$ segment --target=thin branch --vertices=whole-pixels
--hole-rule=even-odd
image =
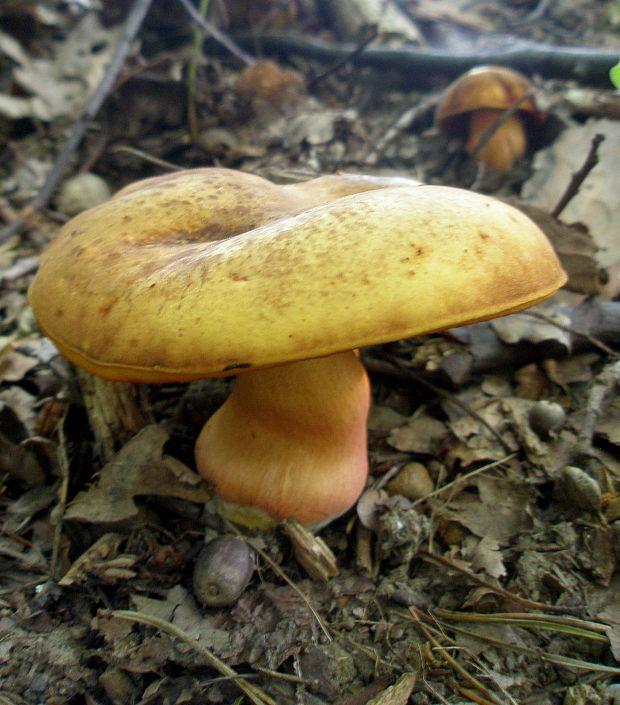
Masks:
[[[493,703],[493,705],[504,705],[504,702],[487,688],[476,678],[471,674],[449,653],[448,649],[437,640],[433,634],[432,630],[427,627],[420,617],[420,612],[413,607],[410,611],[412,616],[425,637],[433,645],[433,654],[438,655],[470,685],[477,691],[483,695],[487,702]]]
[[[592,170],[599,163],[598,151],[600,144],[604,141],[605,137],[602,133],[596,133],[592,139],[589,151],[583,164],[577,171],[572,174],[571,179],[565,191],[554,208],[551,212],[552,217],[557,218],[571,201],[577,194],[582,184]]]
[[[379,34],[378,28],[375,25],[371,30],[350,53],[339,58],[330,66],[307,83],[309,89],[314,87],[330,75],[337,72],[342,67],[362,54],[371,43]]]
[[[411,506],[413,507],[426,502],[437,496],[444,494],[448,491],[459,486],[468,484],[472,478],[485,473],[510,461],[516,458],[519,455],[515,452],[500,459],[492,462],[463,475],[460,475],[450,482],[419,498],[412,502]]]
[[[532,98],[533,94],[533,90],[528,90],[513,103],[509,108],[502,112],[498,118],[484,131],[477,145],[471,154],[473,160],[481,152],[500,127],[504,124],[514,115],[518,112],[523,104],[528,100]]]
[[[581,331],[571,326],[563,324],[555,320],[550,316],[545,314],[540,311],[529,310],[521,312],[523,316],[528,316],[543,321],[549,325],[568,333],[572,336],[579,336],[585,338],[593,347],[610,356],[615,356],[616,352],[610,347],[603,342],[586,332]]]
[[[551,605],[524,598],[478,576],[458,563],[451,560],[443,556],[420,550],[417,555],[421,559],[426,562],[455,571],[463,575],[473,583],[489,589],[509,602],[515,602],[528,609],[541,610],[547,612],[552,612],[575,613],[576,611],[568,607],[559,605]]]
[[[355,66],[367,66],[392,72],[401,72],[410,87],[436,85],[437,76],[454,77],[475,66],[486,63],[508,66],[529,74],[537,74],[549,78],[573,79],[587,85],[597,84],[609,86],[609,69],[618,61],[618,51],[613,49],[563,46],[559,47],[547,44],[519,42],[508,47],[483,51],[476,48],[470,51],[454,51],[406,46],[396,47],[373,45],[354,58]],[[289,32],[270,31],[258,35],[254,32],[236,35],[237,42],[254,47],[258,41],[262,51],[270,55],[298,54],[311,59],[331,63],[355,50],[355,44],[330,42]]]
[[[190,136],[193,142],[197,141],[199,134],[198,120],[196,109],[196,87],[199,61],[202,54],[202,48],[204,31],[201,27],[197,27],[194,32],[190,57],[187,70],[187,119]],[[209,4],[209,0],[200,0],[200,5],[198,9],[199,15],[203,20],[206,16]]]
[[[217,42],[227,49],[233,55],[249,67],[255,63],[255,59],[214,25],[203,18],[199,12],[194,7],[189,0],[178,0],[184,9],[197,24]]]
[[[598,148],[605,139],[605,135],[599,133],[593,136],[587,156],[581,167],[574,172],[566,189],[550,214],[556,219],[560,214],[579,192],[581,185],[586,179],[591,171],[598,163]]]

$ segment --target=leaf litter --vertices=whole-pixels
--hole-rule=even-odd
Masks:
[[[613,365],[617,312],[598,305],[617,296],[612,275],[605,284],[601,271],[620,258],[612,233],[616,203],[606,159],[616,131],[616,119],[567,119],[560,136],[528,162],[516,181],[495,182],[459,159],[446,163],[446,150],[420,109],[412,126],[403,119],[403,104],[435,97],[404,91],[368,70],[344,66],[312,84],[320,66],[302,54],[290,74],[274,72],[267,99],[240,87],[240,68],[220,55],[204,54],[199,72],[203,138],[188,142],[181,109],[169,110],[157,85],[178,88],[188,40],[196,27],[181,22],[173,49],[159,45],[157,4],[128,64],[139,78],[128,75],[111,100],[144,90],[149,102],[127,101],[122,131],[104,108],[94,129],[72,157],[71,170],[100,173],[113,188],[162,169],[156,162],[188,166],[220,163],[284,179],[320,171],[377,169],[470,188],[473,182],[498,196],[537,203],[541,225],[552,237],[570,275],[570,287],[545,308],[481,326],[364,352],[373,376],[370,485],[355,512],[323,529],[318,539],[280,529],[245,538],[259,549],[250,585],[231,608],[204,608],[192,593],[193,566],[206,540],[229,533],[211,507],[209,489],[194,471],[190,443],[226,390],[219,382],[148,389],[155,419],[106,459],[101,458],[74,373],[33,326],[25,294],[40,249],[63,216],[50,210],[39,213],[25,238],[8,239],[0,251],[0,447],[2,534],[0,538],[0,695],[9,702],[140,703],[235,702],[240,695],[252,702],[400,705],[441,701],[511,702],[538,698],[557,703],[604,702],[617,675],[620,647],[617,567],[620,542],[617,382]],[[12,141],[1,166],[0,215],[9,222],[38,190],[49,173],[64,124],[81,110],[99,81],[121,32],[111,7],[65,16],[50,36],[37,24],[46,52],[37,52],[24,35],[0,34],[0,51],[12,61],[2,69],[1,125]],[[606,133],[601,162],[575,200],[559,222],[549,215],[597,130]],[[420,2],[420,15],[452,32],[453,22],[488,31],[490,15],[463,8],[454,20]],[[607,342],[575,329],[573,314],[584,293],[596,297],[593,313]],[[556,404],[565,416],[544,428],[531,422],[540,401]],[[279,9],[282,26],[319,19],[293,2]],[[516,8],[494,7],[500,26]],[[389,143],[376,150],[386,125],[393,126]],[[240,22],[231,9],[224,31]],[[365,99],[361,85],[369,86],[378,100]],[[539,22],[555,40],[558,26]],[[565,167],[565,141],[575,161]]]

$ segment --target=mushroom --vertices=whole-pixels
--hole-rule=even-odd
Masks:
[[[28,295],[41,329],[68,359],[92,373],[111,380],[156,383],[236,375],[235,388],[225,403],[207,422],[196,443],[196,465],[203,476],[212,482],[226,516],[250,525],[292,517],[307,525],[323,524],[352,507],[365,485],[368,471],[366,425],[370,396],[368,377],[356,351],[360,347],[436,331],[515,312],[545,299],[564,283],[566,277],[546,236],[520,211],[486,196],[449,187],[421,185],[409,180],[336,175],[281,187],[256,176],[226,169],[204,168],[148,179],[125,188],[107,202],[69,220],[43,254]]]
[[[471,69],[447,87],[437,108],[436,122],[444,131],[467,135],[466,149],[469,155],[475,154],[477,160],[484,162],[489,168],[497,172],[505,172],[511,169],[514,162],[525,155],[527,147],[526,120],[539,124],[544,118],[537,108],[532,95],[533,86],[525,76],[514,70],[500,66],[485,65]],[[481,139],[509,109],[515,109],[494,130],[485,145],[478,148]]]

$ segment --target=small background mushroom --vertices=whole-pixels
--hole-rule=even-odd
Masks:
[[[444,131],[465,136],[467,152],[486,164],[491,169],[498,172],[510,171],[514,162],[525,155],[528,147],[528,126],[542,123],[544,117],[535,104],[532,83],[521,73],[506,67],[487,65],[474,68],[458,78],[446,88],[436,111],[436,122]],[[509,110],[509,115],[502,117]]]

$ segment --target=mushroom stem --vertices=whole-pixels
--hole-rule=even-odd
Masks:
[[[223,405],[209,420],[200,434],[196,446],[196,461],[200,473],[212,483],[227,516],[245,524],[261,526],[290,516],[307,525],[321,524],[340,515],[353,505],[365,486],[368,469],[366,427],[370,398],[368,375],[354,350],[323,357],[238,375],[233,392]]]
[[[527,145],[526,131],[522,119],[515,113],[495,129],[484,146],[477,151],[476,159],[485,163],[491,169],[500,173],[508,171],[516,160],[524,156]],[[468,139],[466,147],[468,153],[472,154],[476,151],[481,139],[502,115],[504,111],[497,109],[482,109],[471,112]]]

